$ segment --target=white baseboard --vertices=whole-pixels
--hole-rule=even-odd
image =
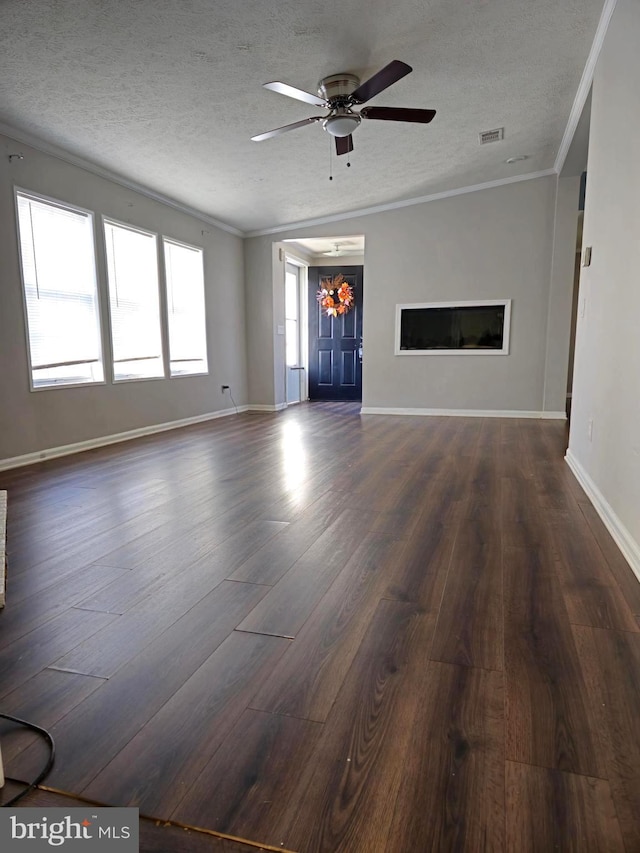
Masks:
[[[272,412],[270,413],[281,411],[287,408],[287,403],[281,403],[276,405],[266,404],[249,404],[246,408],[247,411],[258,412]]]
[[[113,444],[152,434],[175,429],[243,412],[248,410],[248,406],[244,405],[215,412],[135,429],[123,432],[38,451],[0,460],[0,471],[26,466],[35,463]]]
[[[565,456],[565,460],[578,480],[615,542],[637,577],[640,581],[640,545],[632,536],[586,471],[569,449]]]
[[[566,413],[557,411],[494,410],[441,409],[411,408],[369,407],[361,407],[361,414],[397,415],[410,416],[447,416],[470,417],[517,418],[566,420]]]

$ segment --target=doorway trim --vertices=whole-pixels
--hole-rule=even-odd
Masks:
[[[308,366],[308,314],[306,297],[308,282],[308,270],[309,262],[287,248],[284,255],[285,280],[286,282],[286,269],[288,264],[298,268],[298,314],[297,318],[298,330],[298,342],[299,352],[298,367],[301,368],[302,376],[300,384],[300,401],[288,401],[288,378],[289,368],[286,357],[286,313],[285,317],[285,402],[287,406],[299,402],[307,401],[309,395]]]

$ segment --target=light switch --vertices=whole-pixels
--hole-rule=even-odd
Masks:
[[[283,325],[278,325],[277,328],[277,334],[280,335],[284,335],[285,333],[285,326]]]
[[[587,267],[591,265],[592,247],[588,246],[584,248],[583,261],[583,267]]]

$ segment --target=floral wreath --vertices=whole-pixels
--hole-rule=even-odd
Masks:
[[[332,279],[328,278],[321,282],[321,286],[317,294],[317,300],[320,304],[321,308],[326,311],[327,316],[332,316],[336,317],[347,313],[353,307],[354,301],[354,296],[352,288],[345,280],[343,274],[339,274]]]

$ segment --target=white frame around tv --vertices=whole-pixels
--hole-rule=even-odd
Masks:
[[[421,303],[405,303],[396,305],[396,316],[394,350],[394,355],[401,356],[444,355],[509,355],[511,307],[511,299],[488,299],[484,300],[454,301]],[[407,309],[440,308],[471,307],[486,307],[489,306],[504,306],[503,345],[501,349],[478,348],[408,350],[400,348],[401,322],[402,310]]]

